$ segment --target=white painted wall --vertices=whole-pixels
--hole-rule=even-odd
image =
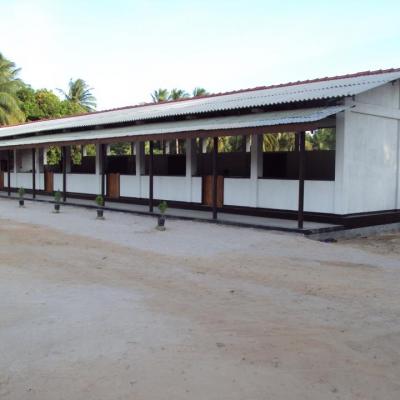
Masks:
[[[256,195],[254,188],[253,180],[244,178],[224,178],[224,205],[249,206],[247,207],[255,206],[254,202],[254,198]]]
[[[335,197],[335,213],[344,214],[396,209],[400,208],[399,190],[400,182],[400,167],[399,163],[400,141],[400,97],[399,82],[381,87],[356,96],[355,101],[347,100],[347,104],[355,106],[337,118],[336,184]]]
[[[23,187],[25,189],[32,189],[32,174],[31,172],[29,173],[21,173],[11,174],[11,186],[17,188]]]
[[[44,173],[37,173],[36,176],[36,189],[39,190],[44,190]]]
[[[141,194],[140,198],[148,198],[149,196],[149,176],[140,176],[140,180]],[[154,192],[153,195],[154,197]]]
[[[335,209],[335,196],[334,198],[335,190],[335,181],[305,181],[304,206],[304,211],[310,211],[328,213],[333,213]]]
[[[202,201],[202,177],[192,177],[191,182],[191,202],[196,203],[201,203]]]
[[[26,150],[19,150],[17,153],[17,160],[16,158],[17,170],[18,172],[13,171],[10,175],[10,183],[12,188],[18,188],[22,187],[25,189],[32,189],[32,153],[30,149]],[[44,174],[39,172],[40,170],[40,161],[37,153],[36,157],[36,190],[44,190]],[[8,180],[7,171],[4,174],[4,187],[7,188],[8,186]],[[23,172],[28,171],[30,172]]]
[[[154,176],[154,182],[153,180],[154,188],[154,198],[159,199],[181,201],[187,201],[187,193],[186,184],[187,182],[185,177],[161,176]]]
[[[201,177],[192,177],[189,183],[187,177],[165,176],[154,176],[153,180],[154,190],[154,198],[175,201],[184,201],[201,203]],[[120,175],[120,194],[125,197],[148,198],[149,188],[149,176],[124,175]]]
[[[120,195],[124,197],[128,197],[141,198],[140,183],[140,176],[132,175],[120,175]]]
[[[258,183],[259,187],[258,194],[258,203],[259,207],[266,208],[296,210],[298,209],[298,180],[292,180],[266,179],[260,179]],[[307,202],[305,201],[304,209],[306,209]],[[307,185],[305,182],[305,194],[306,192]]]
[[[62,173],[54,173],[53,178],[53,186],[55,191],[59,191],[62,192],[63,188],[63,177]],[[67,190],[68,192],[68,187]]]
[[[202,181],[201,177],[193,177],[192,175],[196,173],[196,158],[194,149],[195,141],[188,139],[186,142],[186,176],[153,176],[154,198],[159,199],[163,199],[173,201],[180,201],[201,203],[202,198]],[[149,195],[149,176],[142,175],[144,172],[144,143],[140,142],[135,144],[136,162],[136,175],[120,175],[120,195],[126,197],[144,198],[147,199]]]
[[[101,188],[99,186],[99,182],[95,174],[67,174],[66,178],[67,192],[80,193],[97,195],[101,192]],[[61,186],[62,189],[62,183]]]
[[[15,174],[11,172],[10,177],[10,184],[11,188],[15,187]],[[4,188],[8,188],[8,177],[7,172],[3,172],[4,184]]]
[[[256,207],[264,208],[294,210],[298,210],[298,181],[294,180],[264,179],[258,179],[257,184],[258,185],[257,192],[258,194]],[[305,181],[305,211],[332,213],[334,209],[334,199],[335,181]],[[254,192],[253,194],[254,186],[251,179],[224,178],[224,204],[250,207],[254,206],[253,202]]]
[[[67,174],[67,192],[81,193],[88,194],[99,194],[98,181],[96,175],[92,174]],[[54,191],[58,191],[62,192],[63,188],[63,177],[62,173],[54,173],[53,178],[53,183]],[[44,174],[40,174],[40,189],[44,190]]]
[[[192,198],[196,198],[196,185],[194,184],[195,180],[192,176],[197,174],[197,166],[196,143],[195,139],[186,139],[185,145],[186,155],[186,169],[185,167],[186,172],[185,190],[186,190],[185,197],[187,201],[191,202]],[[201,191],[200,193],[200,202],[201,200]]]
[[[17,159],[16,157],[17,165],[17,172],[28,172],[32,171],[32,150],[30,149],[19,149],[21,150],[17,150]]]

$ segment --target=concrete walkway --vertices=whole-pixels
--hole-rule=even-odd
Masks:
[[[339,230],[343,227],[339,225],[305,221],[303,229],[297,228],[297,220],[272,218],[235,214],[219,212],[217,221],[212,219],[212,215],[210,211],[184,209],[172,207],[169,207],[166,213],[167,217],[173,218],[215,223],[236,226],[257,228],[267,230],[272,230],[297,233],[305,234],[305,235]],[[126,212],[144,215],[157,215],[158,211],[155,205],[153,214],[148,211],[148,206],[146,205],[108,201],[105,206],[105,210],[112,211]],[[90,208],[98,208],[93,200],[72,198],[68,198],[64,205],[79,206]],[[47,202],[53,202],[53,197],[41,194],[36,196],[34,201]],[[31,194],[25,194],[25,200],[33,200]],[[18,199],[18,195],[12,192],[11,198]],[[10,198],[7,194],[3,192],[0,196]]]

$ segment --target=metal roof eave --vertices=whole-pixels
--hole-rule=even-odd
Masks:
[[[0,137],[22,135],[67,129],[73,129],[103,125],[130,123],[137,121],[144,121],[181,116],[198,115],[209,113],[220,112],[285,104],[290,104],[328,99],[338,99],[359,94],[396,80],[400,78],[400,71],[395,71],[373,74],[366,76],[344,77],[339,79],[325,80],[310,82],[304,82],[297,84],[237,92],[172,102],[142,105],[113,110],[101,111],[88,114],[44,121],[40,121],[13,126],[0,128]]]
[[[348,108],[344,106],[332,106],[330,107],[273,112],[227,117],[222,117],[199,120],[191,120],[175,122],[152,123],[144,125],[87,131],[35,136],[6,140],[0,140],[0,149],[7,149],[27,147],[41,147],[51,145],[64,145],[78,143],[114,142],[127,140],[131,141],[178,137],[224,136],[244,134],[243,130],[260,133],[275,132],[297,128],[302,130],[315,129],[320,122]]]

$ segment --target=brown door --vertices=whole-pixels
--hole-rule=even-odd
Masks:
[[[213,177],[211,176],[204,176],[203,179],[202,187],[203,191],[203,204],[205,205],[212,206],[213,196]],[[223,189],[224,183],[223,176],[217,176],[217,207],[222,207],[223,203]]]
[[[0,190],[3,190],[4,188],[4,173],[0,171]]]
[[[48,193],[53,193],[54,191],[54,173],[52,172],[46,171],[44,175],[45,181],[45,191]]]
[[[120,196],[120,174],[118,173],[109,173],[111,174],[107,174],[107,196],[110,198],[119,198]]]

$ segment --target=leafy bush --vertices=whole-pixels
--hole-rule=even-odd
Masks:
[[[54,194],[54,199],[56,203],[59,203],[61,199],[61,194],[59,190],[57,190]]]
[[[97,195],[95,199],[96,204],[100,207],[104,206],[104,200],[103,196],[99,195]]]
[[[164,199],[158,206],[158,208],[161,214],[164,214],[166,211],[168,207],[167,203]]]

